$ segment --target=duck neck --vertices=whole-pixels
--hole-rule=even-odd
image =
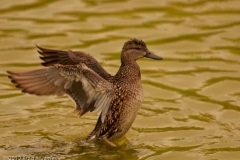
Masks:
[[[131,59],[132,58],[126,57],[121,57],[121,66],[124,66],[131,65],[135,63],[136,63],[136,61]]]
[[[141,80],[141,76],[140,69],[137,63],[135,62],[137,61],[133,61],[130,63],[122,63],[120,68],[119,69],[119,70],[116,75],[116,77],[119,81],[121,79],[122,82],[126,82],[125,81],[128,83],[135,83],[137,81]]]

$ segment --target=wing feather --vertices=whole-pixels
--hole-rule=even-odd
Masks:
[[[38,95],[62,95],[65,93],[69,95],[74,101],[76,105],[76,110],[80,111],[80,117],[84,114],[89,111],[100,112],[102,110],[101,119],[103,123],[111,101],[115,93],[114,92],[113,85],[84,64],[82,63],[76,65],[66,65],[56,64],[47,68],[40,69],[26,72],[22,72],[18,73],[14,72],[9,72],[9,77],[13,83],[17,84],[17,87],[22,89],[22,92]]]
[[[48,49],[38,46],[37,45],[38,52],[41,56],[40,55],[40,59],[44,61],[42,64],[44,66],[48,66],[46,67],[53,66],[56,64],[69,65],[76,65],[80,63],[84,63],[87,67],[91,69],[100,76],[105,79],[109,78],[111,75],[107,73],[105,69],[101,66],[95,58],[88,54],[80,51],[74,51],[68,50],[70,51],[65,51],[53,49]]]

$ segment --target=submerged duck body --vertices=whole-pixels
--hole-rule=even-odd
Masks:
[[[124,44],[121,55],[121,65],[116,75],[112,76],[104,70],[95,58],[83,52],[65,51],[51,49],[47,49],[37,46],[42,59],[44,62],[42,64],[45,68],[24,72],[15,72],[7,71],[12,83],[17,84],[16,87],[21,89],[25,93],[40,95],[55,95],[60,96],[67,93],[74,101],[76,105],[76,111],[80,117],[81,116],[88,112],[101,112],[94,130],[88,135],[87,140],[102,139],[111,146],[116,146],[110,140],[120,138],[128,131],[136,117],[137,114],[143,101],[143,93],[141,83],[141,76],[140,69],[135,60],[145,57],[161,60],[162,58],[151,53],[147,48],[145,43],[141,40],[135,39],[131,39]]]

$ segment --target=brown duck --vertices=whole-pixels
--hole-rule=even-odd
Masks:
[[[22,92],[41,96],[42,95],[54,95],[61,96],[65,94],[69,95],[73,99],[76,104],[76,110],[79,116],[83,115],[87,112],[101,112],[94,130],[88,135],[87,140],[101,139],[112,146],[117,146],[108,140],[110,140],[119,138],[126,134],[136,117],[138,111],[143,101],[143,93],[141,83],[141,76],[140,69],[136,61],[137,60],[144,57],[161,60],[162,58],[150,52],[145,43],[141,40],[135,39],[131,39],[124,44],[121,54],[121,66],[115,76],[112,76],[103,69],[95,58],[83,52],[75,51],[66,51],[50,49],[46,49],[38,46],[38,51],[41,56],[40,58],[44,61],[42,64],[45,68],[23,72],[17,72],[7,71],[12,83],[15,83],[17,88],[21,88]]]

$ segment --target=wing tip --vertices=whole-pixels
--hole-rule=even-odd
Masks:
[[[18,75],[18,73],[11,71],[5,71],[9,74],[7,75]]]
[[[40,50],[41,51],[45,49],[41,47],[37,44],[35,44],[36,48]]]
[[[77,114],[79,118],[80,117],[85,113],[80,109],[76,109],[74,110]]]
[[[45,57],[39,56],[40,59],[44,61],[45,61]],[[40,53],[39,51],[40,55],[42,52]]]
[[[41,50],[37,50],[37,52],[41,55],[43,55],[43,51]]]
[[[13,76],[15,76],[19,75],[15,72],[9,71],[5,71],[9,74],[7,76],[11,81],[12,83],[17,84],[16,78]]]

